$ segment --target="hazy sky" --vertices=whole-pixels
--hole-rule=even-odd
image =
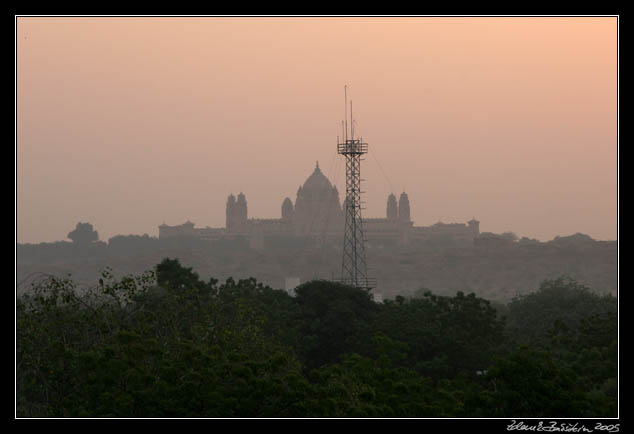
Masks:
[[[302,18],[150,17],[17,17],[16,58],[17,125],[16,164],[17,241],[23,243],[63,240],[79,221],[92,223],[103,241],[117,234],[158,234],[159,224],[177,225],[189,220],[200,226],[224,227],[226,196],[243,191],[247,197],[249,217],[279,218],[284,197],[295,200],[297,189],[313,171],[316,161],[342,194],[345,190],[344,157],[336,155],[336,143],[344,116],[344,84],[353,103],[356,135],[367,141],[371,150],[361,167],[367,217],[385,217],[387,194],[408,192],[414,224],[465,222],[475,216],[482,231],[515,233],[544,241],[580,231],[600,240],[617,238],[617,17],[306,17]]]

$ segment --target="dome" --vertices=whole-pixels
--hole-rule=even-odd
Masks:
[[[314,172],[311,174],[305,182],[302,188],[304,194],[321,195],[326,193],[332,190],[332,186],[330,182],[327,178],[321,171],[317,162]]]

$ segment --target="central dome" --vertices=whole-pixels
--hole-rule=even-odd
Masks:
[[[302,190],[306,193],[310,193],[314,195],[319,195],[324,194],[328,192],[333,188],[327,177],[322,173],[317,162],[314,172],[310,175],[303,185]]]

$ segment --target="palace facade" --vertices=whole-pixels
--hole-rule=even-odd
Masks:
[[[338,190],[321,171],[318,162],[314,170],[297,192],[295,202],[286,196],[281,205],[281,217],[277,219],[265,219],[249,218],[246,197],[242,192],[236,197],[232,194],[228,197],[226,205],[226,224],[224,228],[197,228],[189,221],[177,226],[169,226],[163,223],[159,228],[159,238],[189,236],[212,241],[223,239],[247,239],[251,248],[262,249],[268,241],[308,238],[320,243],[341,243],[343,239],[345,199],[341,204]],[[386,214],[385,218],[362,218],[364,237],[369,245],[391,245],[406,246],[415,241],[424,241],[436,237],[450,237],[457,241],[472,242],[479,234],[479,222],[474,219],[466,223],[437,223],[431,226],[414,226],[410,216],[410,203],[407,194],[403,191],[398,200],[394,194],[390,194],[387,199]]]

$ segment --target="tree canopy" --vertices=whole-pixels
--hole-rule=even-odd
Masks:
[[[192,268],[182,266],[179,260],[167,258],[147,273],[116,278],[111,269],[105,269],[94,286],[79,286],[68,276],[42,279],[16,301],[16,409],[19,417],[468,417],[615,417],[617,412],[618,319],[613,297],[597,298],[571,280],[546,281],[536,293],[512,301],[504,319],[488,300],[460,292],[451,297],[425,292],[417,298],[400,297],[377,304],[366,291],[327,281],[306,282],[297,288],[295,297],[257,282],[256,278],[204,282]]]

